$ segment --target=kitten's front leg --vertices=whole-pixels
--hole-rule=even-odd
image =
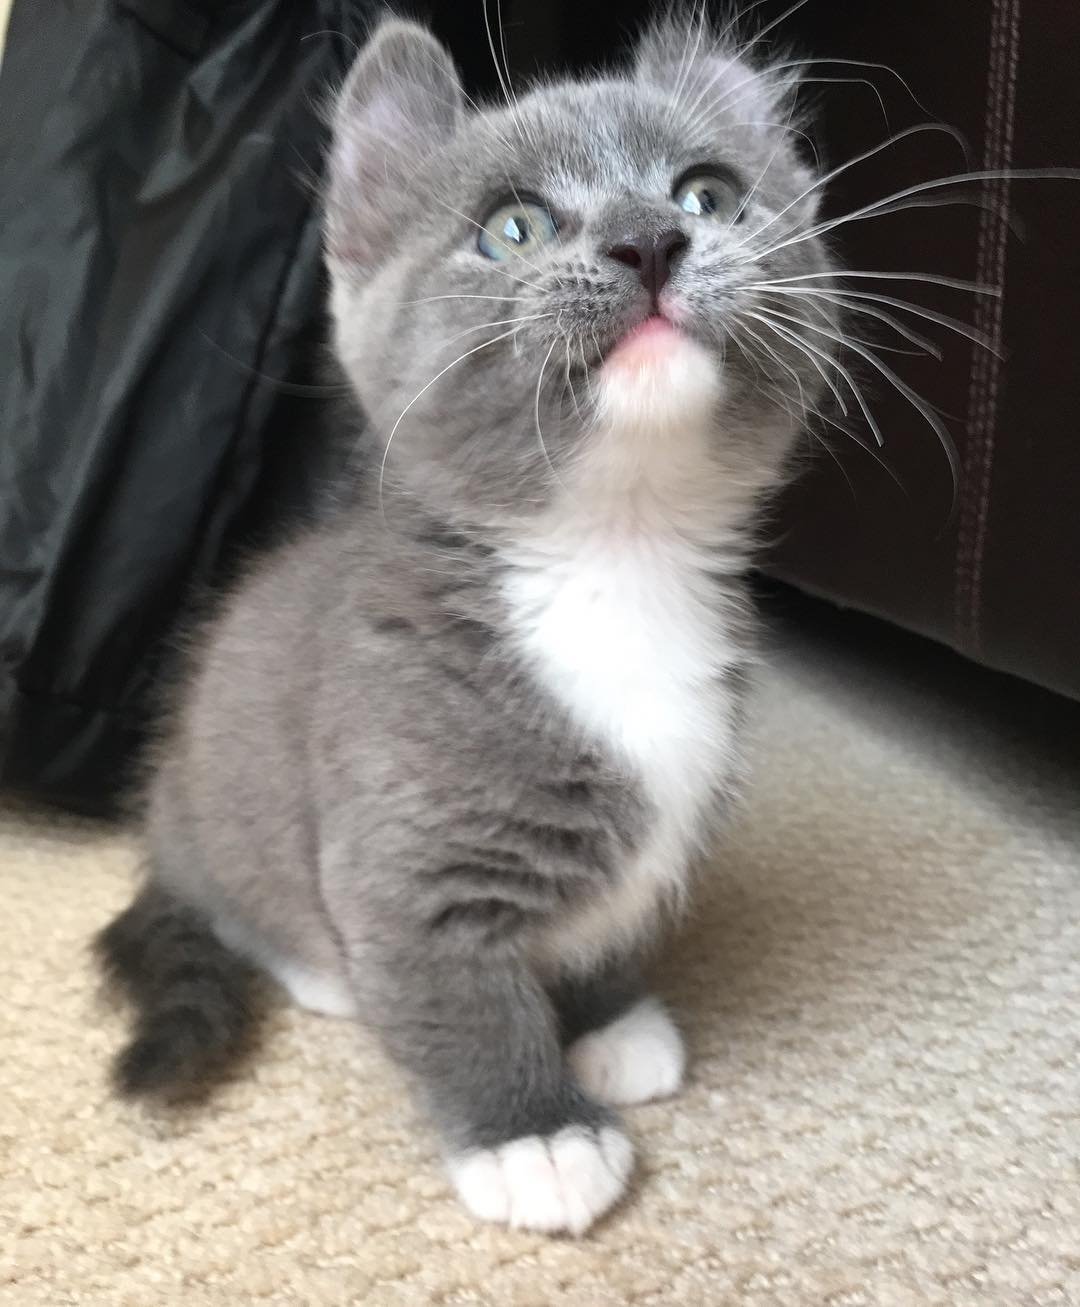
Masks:
[[[681,1034],[658,999],[647,995],[634,961],[616,961],[586,976],[564,980],[553,988],[552,995],[560,1020],[570,1070],[585,1091],[602,1102],[615,1105],[631,1105],[669,1096],[681,1087],[685,1066],[685,1052]]]
[[[555,1012],[544,990],[513,946],[484,943],[482,936],[444,924],[404,944],[400,938],[392,950],[367,938],[349,950],[352,976],[363,1014],[377,1026],[394,1058],[413,1076],[443,1136],[450,1175],[463,1202],[478,1218],[541,1231],[581,1233],[620,1198],[632,1170],[633,1152],[615,1113],[589,1098],[566,1072]]]

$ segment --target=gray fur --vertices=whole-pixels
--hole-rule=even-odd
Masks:
[[[603,902],[644,845],[657,818],[639,777],[581,729],[517,651],[502,588],[517,540],[544,515],[590,439],[591,369],[645,311],[633,271],[603,254],[623,233],[677,223],[691,242],[672,279],[693,311],[686,328],[721,364],[726,387],[711,453],[725,493],[709,587],[730,642],[750,659],[740,576],[761,496],[779,484],[803,399],[817,392],[817,373],[805,353],[773,340],[774,354],[749,358],[731,340],[732,315],[755,299],[749,281],[827,267],[817,242],[803,242],[761,262],[739,262],[738,230],[687,218],[669,199],[674,178],[699,162],[726,166],[755,190],[743,223],[756,226],[789,205],[782,230],[806,228],[816,212],[810,174],[787,133],[791,87],[751,70],[704,34],[660,30],[647,39],[627,75],[539,87],[511,107],[467,113],[449,57],[419,28],[390,22],[372,39],[337,101],[326,222],[338,355],[368,416],[364,494],[253,568],[200,638],[190,678],[159,749],[146,820],[152,883],[174,903],[198,909],[230,947],[272,968],[279,961],[337,981],[415,1081],[451,1152],[579,1124],[592,1131],[614,1118],[573,1084],[563,1065],[564,1041],[614,1018],[641,994],[635,964],[648,939],[617,940],[587,968],[538,963],[533,941],[586,904]],[[561,220],[561,242],[528,267],[488,263],[475,250],[475,227],[495,197],[519,189],[544,197]],[[709,828],[719,822],[733,777],[718,774]],[[516,332],[449,365],[465,351],[517,326]],[[482,325],[541,313],[557,315],[506,325]]]

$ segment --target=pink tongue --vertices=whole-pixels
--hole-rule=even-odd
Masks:
[[[677,341],[680,333],[667,319],[655,315],[650,317],[629,332],[619,343],[608,357],[608,363],[618,366],[637,366],[645,364],[666,354]]]

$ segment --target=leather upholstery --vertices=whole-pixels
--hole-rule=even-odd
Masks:
[[[918,209],[883,220],[853,223],[836,231],[839,254],[850,268],[923,271],[986,283],[1000,294],[970,297],[943,287],[884,281],[859,284],[963,318],[989,337],[996,354],[910,317],[945,348],[943,362],[882,353],[901,378],[941,411],[959,453],[959,483],[952,517],[950,469],[932,430],[868,364],[859,368],[887,442],[880,454],[904,488],[835,430],[828,437],[852,485],[832,461],[822,455],[781,504],[769,570],[803,589],[881,616],[950,644],[971,657],[1080,698],[1080,251],[1080,180],[987,181],[963,190],[986,205]],[[865,5],[823,23],[805,11],[806,36],[822,55],[884,61],[902,73],[932,116],[957,126],[968,138],[972,169],[1080,167],[1080,6],[1069,0],[997,0],[959,5],[910,0],[904,5]],[[829,210],[839,214],[931,177],[965,169],[956,143],[928,133],[909,138],[835,181]],[[888,134],[867,88],[829,86],[823,140],[832,166]],[[925,118],[883,72],[867,74],[882,88],[893,131]],[[859,73],[840,67],[823,75]]]

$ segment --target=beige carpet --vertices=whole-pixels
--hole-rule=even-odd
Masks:
[[[178,1121],[158,1121],[108,1100],[102,1073],[120,1026],[97,1002],[84,941],[125,900],[136,857],[130,841],[106,829],[8,809],[0,824],[0,888],[5,938],[0,1026],[0,1303],[143,1307],[174,1304],[471,1304],[475,1307],[645,1304],[856,1307],[1058,1307],[1080,1303],[1080,963],[1079,717],[1039,696],[1004,692],[996,679],[919,666],[872,651],[853,657],[820,632],[786,640],[760,706],[757,786],[662,984],[682,1018],[695,1056],[690,1084],[679,1100],[629,1113],[642,1156],[637,1187],[628,1202],[581,1243],[477,1228],[452,1200],[397,1078],[367,1039],[346,1025],[283,1010],[251,1075],[230,1085],[210,1110]]]

